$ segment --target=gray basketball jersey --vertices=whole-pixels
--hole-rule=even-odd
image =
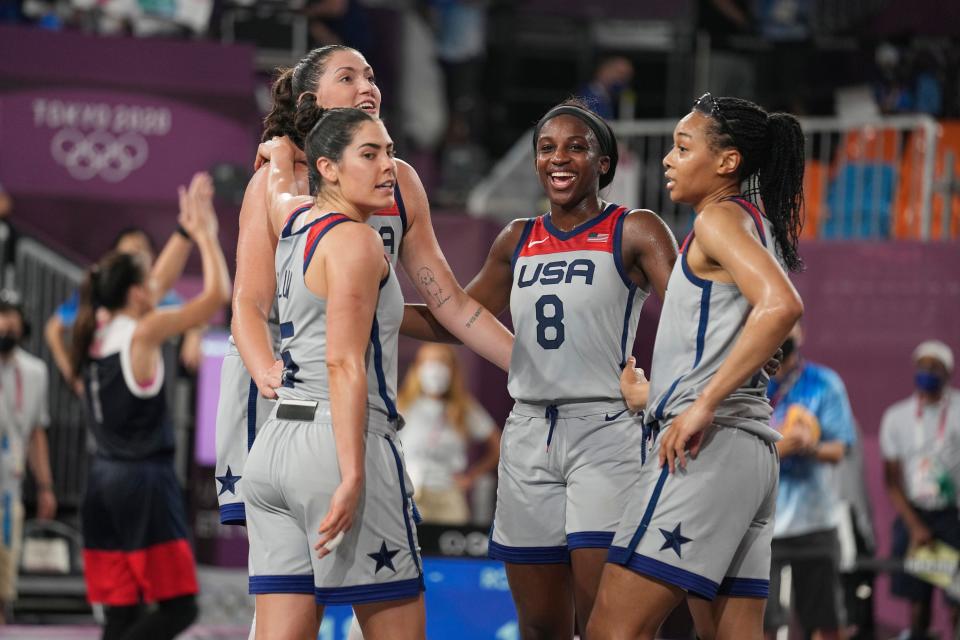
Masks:
[[[626,359],[632,351],[639,313],[648,294],[631,281],[622,262],[622,232],[624,219],[630,210],[610,203],[599,216],[569,232],[560,231],[553,225],[549,214],[528,220],[512,259],[513,279],[510,307],[516,337],[509,372],[508,390],[514,399],[531,403],[545,403],[620,399],[619,378]]]
[[[300,220],[309,208],[296,211],[287,222],[281,234],[276,254],[277,296],[280,324],[280,354],[284,364],[283,384],[277,391],[279,398],[286,399],[329,401],[330,396],[326,362],[326,300],[319,298],[307,288],[304,276],[318,245],[328,231],[339,224],[353,221],[340,213],[331,213],[304,224]],[[368,409],[385,415],[390,419],[396,419],[397,337],[403,313],[403,298],[393,267],[381,284],[366,357],[368,385]]]
[[[710,281],[696,276],[688,265],[687,254],[693,235],[692,230],[682,246],[668,283],[668,291],[659,322],[652,363],[649,399],[644,422],[658,422],[662,429],[693,403],[728,356],[751,310],[751,306],[735,284]],[[719,425],[737,427],[752,432],[769,442],[780,438],[769,426],[772,409],[766,394],[768,376],[762,369],[722,401],[715,414],[714,422]],[[762,242],[769,252],[779,261],[769,223],[752,203],[740,197],[730,198],[742,207],[753,219]]]
[[[379,233],[384,244],[384,251],[390,262],[392,268],[396,268],[399,256],[402,239],[407,227],[407,217],[398,185],[395,189],[395,203],[390,207],[377,212],[368,218],[367,224]],[[279,351],[280,341],[280,334],[277,304],[275,299],[268,322],[275,351]],[[290,217],[297,216],[310,209],[312,205],[306,205],[293,212]],[[233,342],[232,335],[229,341]]]

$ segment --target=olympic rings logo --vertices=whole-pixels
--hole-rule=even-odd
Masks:
[[[102,130],[96,130],[86,134],[74,128],[67,128],[59,130],[51,141],[51,154],[58,164],[63,165],[76,180],[89,180],[98,175],[105,181],[113,183],[120,182],[145,163],[148,157],[148,144],[144,137],[134,132],[127,132],[117,136]]]

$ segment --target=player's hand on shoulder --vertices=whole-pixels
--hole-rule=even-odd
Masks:
[[[631,355],[627,361],[620,378],[620,387],[621,393],[630,411],[635,413],[644,409],[647,403],[649,390],[649,383],[642,369],[636,367],[636,359]]]

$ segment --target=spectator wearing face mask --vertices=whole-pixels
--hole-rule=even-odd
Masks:
[[[909,551],[937,540],[960,549],[960,520],[957,488],[960,483],[960,391],[949,384],[954,368],[954,354],[948,345],[936,340],[929,340],[920,344],[913,352],[915,393],[887,409],[881,424],[880,441],[884,462],[887,493],[898,514],[893,529],[892,556],[903,558]],[[911,627],[901,637],[917,640],[927,637],[931,614],[932,585],[902,573],[892,575],[892,593],[911,603]],[[957,601],[949,600],[953,628],[956,633],[959,609]]]
[[[407,469],[415,488],[415,500],[424,522],[453,525],[466,525],[470,518],[467,497],[476,480],[496,468],[499,458],[500,434],[490,416],[467,391],[455,352],[449,345],[428,344],[421,347],[414,363],[406,376],[397,402],[405,420],[405,426],[399,435],[402,441]],[[473,465],[468,465],[468,450],[471,443],[483,444],[484,452]]]

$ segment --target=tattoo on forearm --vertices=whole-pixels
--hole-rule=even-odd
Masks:
[[[468,320],[465,325],[468,329],[475,323],[482,313],[482,307],[478,307]]]
[[[449,295],[445,294],[437,281],[431,269],[427,267],[422,267],[417,272],[417,278],[423,293],[427,299],[428,306],[441,307],[444,303],[450,299]],[[431,306],[431,299],[433,303]]]

